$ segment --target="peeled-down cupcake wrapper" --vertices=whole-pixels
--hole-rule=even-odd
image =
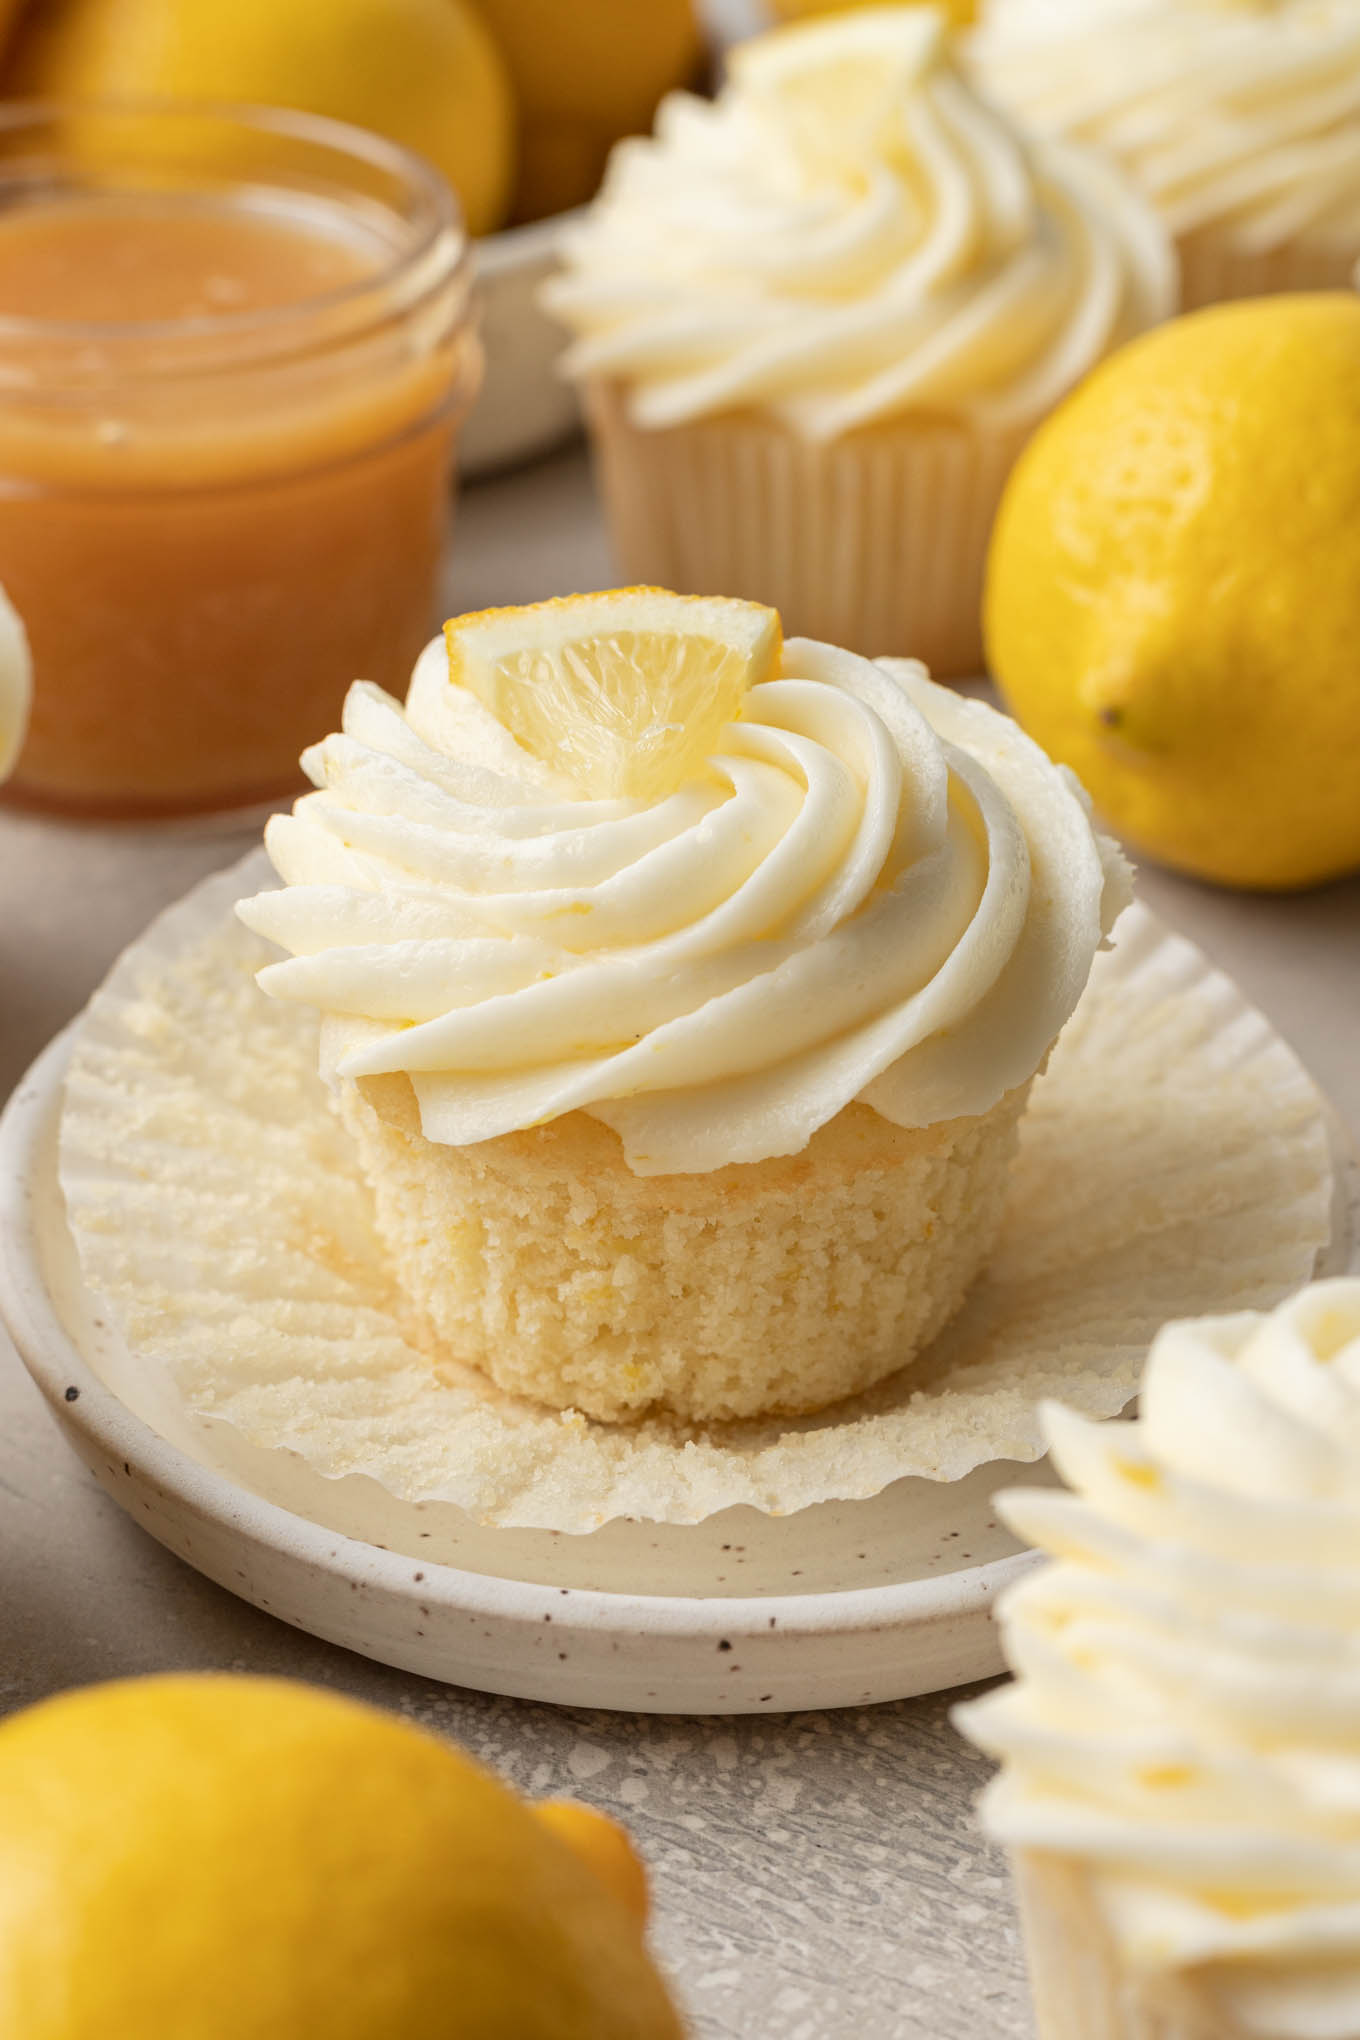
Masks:
[[[120,961],[82,1019],[75,1043],[60,1134],[60,1175],[83,1276],[123,1347],[109,1382],[136,1411],[200,1459],[230,1471],[276,1454],[286,1494],[286,1455],[324,1479],[366,1474],[405,1504],[453,1503],[484,1524],[585,1533],[618,1516],[682,1525],[742,1503],[778,1516],[827,1500],[864,1500],[906,1475],[951,1482],[989,1461],[1041,1457],[1038,1404],[1052,1395],[1091,1415],[1114,1415],[1132,1398],[1150,1337],[1167,1317],[1271,1306],[1308,1278],[1331,1233],[1331,1170],[1322,1101],[1291,1052],[1204,957],[1138,906],[1128,910],[1032,1095],[999,1246],[959,1317],[921,1361],[872,1392],[818,1416],[692,1430],[659,1419],[621,1428],[516,1402],[449,1358],[423,1352],[373,1231],[371,1199],[316,1073],[316,1019],[260,993],[251,974],[274,953],[233,920],[232,902],[270,882],[261,852],[172,908]]]

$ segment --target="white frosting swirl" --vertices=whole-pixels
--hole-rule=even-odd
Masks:
[[[1079,11],[1066,0],[995,0],[968,47],[975,76],[992,98],[1039,130],[1097,146],[1118,162],[1178,238],[1209,227],[1225,231],[1246,252],[1266,252],[1303,237],[1351,248],[1360,245],[1360,0],[1087,0]]]
[[[1138,1969],[1192,1968],[1243,2030],[1278,2040],[1352,2040],[1360,2030],[1360,1279],[1317,1282],[1267,1316],[1253,1313],[1165,1326],[1149,1353],[1139,1421],[1097,1425],[1051,1405],[1046,1420],[1054,1461],[1076,1494],[1027,1489],[1001,1498],[1008,1522],[1056,1558],[1008,1595],[1001,1617],[1016,1684],[959,1711],[960,1726],[1005,1764],[984,1800],[987,1827],[1011,1846],[1080,1857],[1126,1963]]]
[[[908,1127],[985,1111],[1035,1072],[1082,991],[1096,949],[1128,895],[1124,861],[1091,827],[1083,794],[1005,716],[933,685],[914,663],[881,666],[822,644],[787,642],[779,679],[753,688],[702,778],[655,802],[584,799],[518,746],[478,701],[452,683],[440,640],[418,662],[405,708],[366,682],[350,690],[343,728],[303,758],[318,791],[269,824],[266,845],[287,888],[241,903],[242,919],[293,955],[260,973],[266,991],[323,1009],[323,1068],[339,1078],[408,1071],[428,1139],[468,1145],[584,1108],[617,1130],[636,1173],[693,1172],[795,1152],[853,1099]]]
[[[816,441],[889,417],[919,412],[1025,425],[1047,412],[1106,352],[1176,309],[1175,262],[1164,233],[1144,203],[1101,163],[1054,145],[1025,146],[1004,118],[974,96],[951,63],[943,20],[935,8],[866,9],[762,37],[733,51],[728,83],[714,104],[679,93],[662,102],[654,137],[621,143],[588,220],[564,242],[567,273],[548,287],[545,300],[578,336],[565,362],[572,375],[623,380],[636,423],[659,428],[734,408],[763,407]]]

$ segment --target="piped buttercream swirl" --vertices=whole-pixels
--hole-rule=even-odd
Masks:
[[[1245,252],[1267,252],[1305,236],[1351,249],[1360,247],[1360,5],[1357,0],[1089,0],[1078,10],[1063,0],[994,0],[968,47],[973,74],[992,98],[1038,130],[1099,148],[1120,164],[1178,238],[1210,228],[1227,233]]]
[[[727,85],[713,104],[679,93],[662,102],[654,137],[621,143],[587,221],[563,240],[567,272],[548,287],[547,302],[577,336],[565,363],[574,376],[623,382],[636,424],[661,428],[730,409],[763,408],[815,441],[909,412],[1026,426],[1044,413],[1109,350],[1175,310],[1175,263],[1165,233],[1143,201],[1102,163],[1058,145],[1024,143],[1005,117],[978,99],[953,65],[943,19],[934,8],[867,9],[762,37],[733,51]]]
[[[982,1112],[1033,1075],[1082,992],[1095,951],[1129,894],[1123,860],[1093,829],[1081,790],[1003,715],[933,685],[916,664],[879,665],[819,643],[789,640],[778,678],[752,688],[699,778],[654,801],[585,799],[519,745],[472,695],[453,685],[440,641],[420,657],[405,707],[367,683],[350,690],[342,727],[303,759],[317,790],[268,825],[266,847],[286,887],[241,903],[242,919],[292,954],[260,974],[265,990],[323,1011],[322,1067],[332,1079],[407,1072],[430,1140],[464,1146],[584,1109],[615,1129],[636,1173],[696,1172],[800,1151],[818,1128],[857,1098],[906,1127]]]
[[[1005,1645],[1017,1682],[959,1712],[960,1726],[1004,1763],[983,1804],[988,1829],[1012,1846],[1080,1858],[1125,1961],[1136,1970],[1193,1969],[1242,2031],[1276,2040],[1351,2040],[1360,2029],[1360,1279],[1317,1282],[1268,1315],[1249,1313],[1165,1326],[1149,1353],[1138,1421],[1098,1425],[1051,1405],[1045,1423],[1055,1463],[1074,1493],[1031,1489],[1001,1498],[1007,1521],[1055,1559],[1012,1591],[1002,1608]]]

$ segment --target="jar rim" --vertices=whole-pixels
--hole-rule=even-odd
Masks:
[[[326,116],[252,102],[178,99],[167,95],[122,95],[85,100],[37,99],[0,103],[0,145],[17,133],[84,119],[201,120],[314,145],[341,157],[398,176],[412,195],[413,239],[371,270],[324,291],[278,305],[154,320],[79,320],[0,312],[0,342],[26,339],[65,343],[147,344],[187,338],[207,344],[247,333],[267,333],[391,290],[404,277],[431,262],[444,242],[452,255],[447,275],[470,269],[473,254],[459,199],[436,165],[412,149],[354,124]],[[5,183],[5,158],[0,154],[0,188]],[[258,188],[269,189],[268,174],[261,174]]]

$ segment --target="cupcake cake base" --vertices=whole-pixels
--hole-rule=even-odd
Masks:
[[[997,1237],[1028,1084],[1008,1094],[988,1114],[905,1130],[854,1104],[818,1131],[803,1153],[693,1176],[636,1176],[627,1167],[617,1135],[583,1112],[470,1148],[437,1147],[423,1139],[411,1081],[401,1074],[342,1086],[338,1108],[376,1198],[376,1225],[401,1286],[428,1322],[432,1351],[459,1355],[509,1393],[611,1422],[663,1411],[695,1423],[807,1413],[861,1393],[908,1364],[953,1318]]]

